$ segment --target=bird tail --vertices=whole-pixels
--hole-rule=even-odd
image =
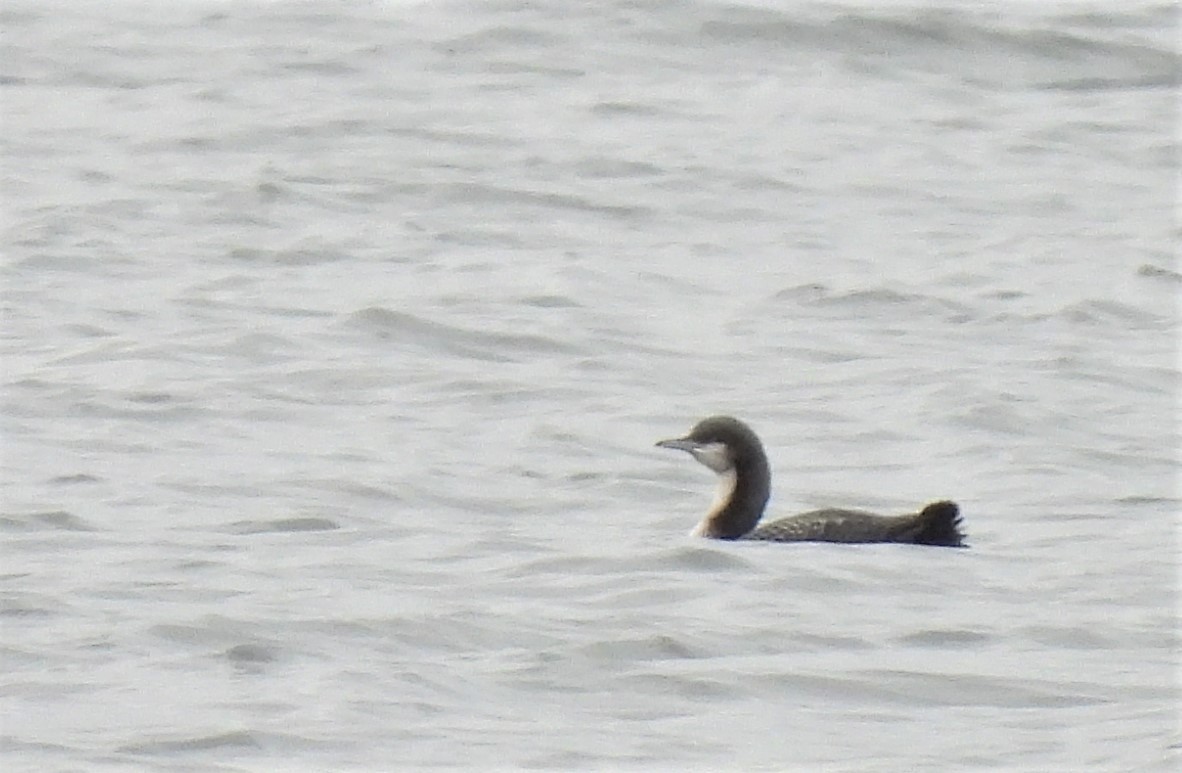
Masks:
[[[961,529],[961,518],[958,505],[951,501],[940,501],[926,505],[919,514],[920,527],[915,536],[914,543],[937,546],[964,547],[964,535]]]

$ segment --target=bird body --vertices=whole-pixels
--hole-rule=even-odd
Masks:
[[[657,446],[685,451],[719,475],[719,485],[714,504],[691,534],[709,538],[772,541],[817,541],[847,543],[902,543],[962,547],[964,538],[960,528],[959,507],[952,501],[939,501],[928,504],[918,512],[901,515],[881,515],[858,510],[831,508],[820,509],[759,524],[770,495],[770,470],[762,444],[750,427],[733,417],[716,416],[701,420],[686,437],[660,441]]]

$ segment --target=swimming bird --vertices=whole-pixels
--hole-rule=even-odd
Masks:
[[[892,516],[875,514],[859,510],[828,508],[811,511],[758,525],[770,494],[770,468],[759,437],[743,421],[727,416],[713,416],[697,423],[686,437],[659,441],[656,446],[686,451],[719,476],[716,500],[691,535],[727,540],[810,541],[853,543],[887,542],[960,547],[964,546],[958,505],[950,501],[932,502],[917,513]]]

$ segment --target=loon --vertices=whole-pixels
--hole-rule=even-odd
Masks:
[[[827,508],[778,519],[757,527],[769,497],[771,476],[767,458],[758,436],[743,422],[728,416],[713,416],[697,423],[686,437],[659,441],[655,446],[686,451],[720,477],[715,502],[691,535],[725,540],[810,541],[849,543],[902,543],[956,547],[964,547],[959,506],[951,501],[932,502],[917,513],[893,516],[880,515],[858,510]]]

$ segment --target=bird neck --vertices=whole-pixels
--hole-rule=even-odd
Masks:
[[[719,481],[714,502],[704,519],[693,531],[692,535],[720,539],[736,539],[753,530],[761,517],[770,494],[770,475],[766,460],[759,459],[739,464],[732,469],[719,474]]]

